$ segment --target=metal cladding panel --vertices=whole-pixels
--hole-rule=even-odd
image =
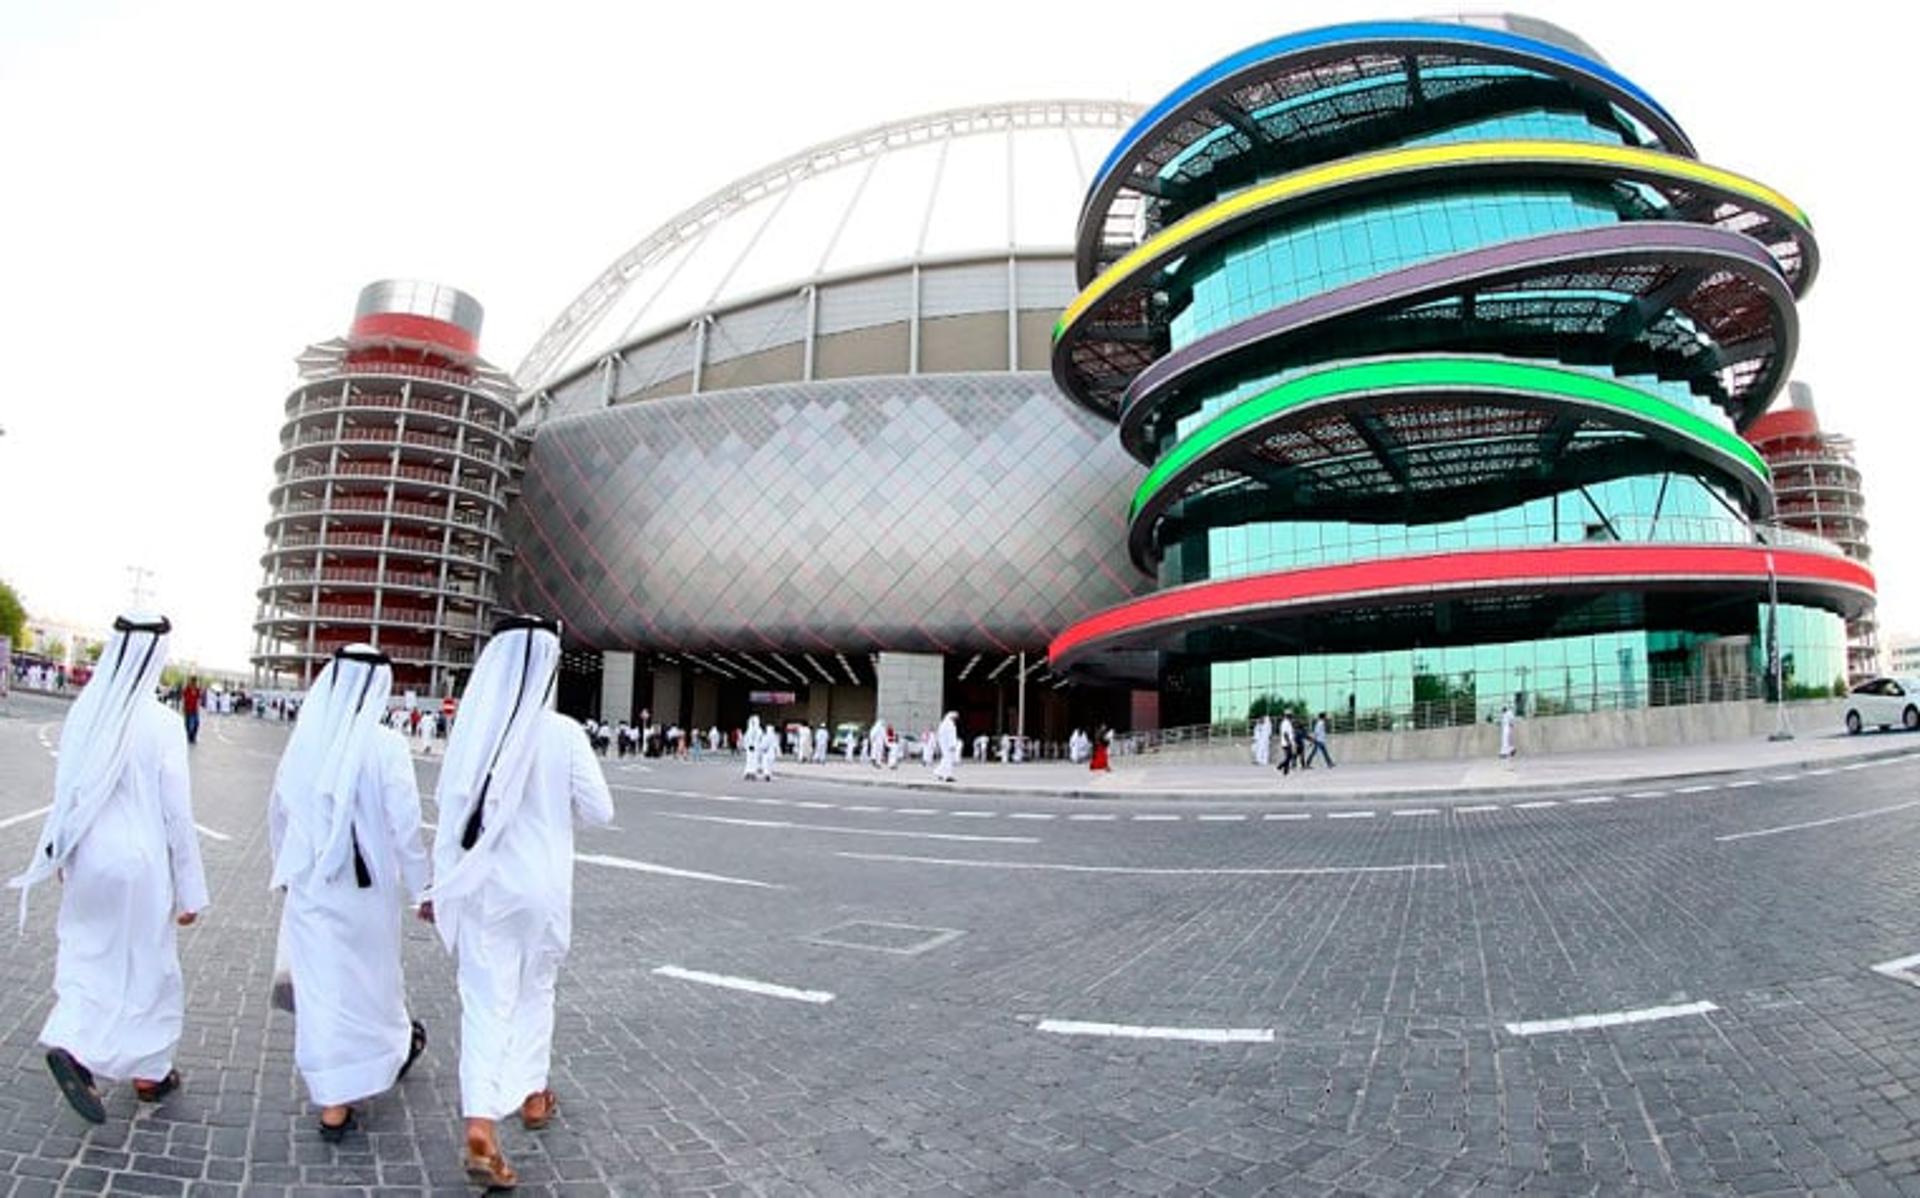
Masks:
[[[760,387],[634,404],[548,422],[540,428],[507,535],[517,554],[502,585],[508,604],[561,614],[573,640],[604,648],[968,651],[1038,649],[1067,625],[1151,588],[1122,555],[1124,500],[1142,473],[1112,439],[1109,427],[1059,394],[1041,372],[877,377]]]

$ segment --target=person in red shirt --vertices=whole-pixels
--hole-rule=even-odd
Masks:
[[[191,676],[182,692],[181,704],[189,746],[197,743],[197,736],[200,720],[200,708],[203,694],[196,676]]]

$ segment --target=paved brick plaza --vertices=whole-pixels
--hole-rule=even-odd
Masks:
[[[1870,967],[1920,953],[1920,756],[1605,791],[1289,805],[1256,801],[1080,800],[830,786],[796,769],[771,784],[744,783],[725,765],[611,765],[617,827],[581,837],[575,949],[562,981],[554,1080],[562,1115],[544,1134],[507,1130],[507,1148],[534,1193],[1399,1193],[1472,1191],[1920,1192],[1920,987]],[[409,990],[434,1042],[404,1087],[368,1108],[364,1133],[337,1149],[319,1142],[291,1064],[291,1019],[267,1008],[277,902],[268,894],[264,798],[284,732],[237,717],[210,721],[194,756],[196,801],[215,907],[181,939],[190,992],[184,1091],[155,1110],[113,1092],[108,1125],[89,1129],[56,1098],[34,1037],[50,1003],[52,892],[37,895],[27,934],[0,965],[0,1169],[15,1194],[461,1191],[451,966],[424,924],[408,932]],[[0,853],[24,858],[48,796],[61,704],[17,696],[0,726]]]

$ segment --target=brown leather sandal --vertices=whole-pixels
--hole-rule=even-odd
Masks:
[[[523,1125],[529,1131],[541,1130],[549,1125],[558,1108],[557,1097],[551,1088],[531,1093],[523,1103],[520,1112]]]
[[[517,1187],[518,1175],[506,1160],[497,1145],[469,1136],[466,1143],[465,1168],[469,1182],[488,1190],[510,1190]]]
[[[183,1079],[179,1069],[171,1069],[165,1078],[155,1081],[137,1079],[132,1082],[136,1098],[142,1103],[157,1103],[181,1087]]]

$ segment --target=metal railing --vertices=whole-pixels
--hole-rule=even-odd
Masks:
[[[1763,700],[1771,697],[1765,676],[1747,673],[1713,678],[1656,679],[1626,688],[1553,689],[1489,695],[1485,700],[1472,693],[1378,710],[1327,710],[1329,729],[1335,735],[1374,732],[1403,732],[1467,726],[1496,721],[1500,707],[1518,697],[1517,714],[1527,719],[1662,707]],[[1247,746],[1251,741],[1253,721],[1248,718],[1114,735],[1114,751],[1141,754],[1224,745]],[[1831,683],[1797,685],[1789,678],[1787,696],[1790,700],[1832,697]],[[1303,706],[1294,712],[1296,727],[1303,735],[1319,712]]]

